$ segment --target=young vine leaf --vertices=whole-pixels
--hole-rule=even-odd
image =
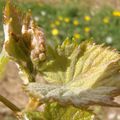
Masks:
[[[45,39],[44,34],[41,29],[41,28],[37,26],[32,18],[31,13],[29,10],[26,14],[21,12],[20,11],[13,3],[11,0],[8,0],[5,7],[3,14],[3,22],[5,38],[4,46],[5,50],[9,56],[11,58],[18,63],[18,64],[22,70],[26,74],[29,79],[29,81],[35,81],[36,72],[35,68],[33,64],[37,62],[41,62],[45,60],[46,59],[45,50]]]
[[[83,107],[93,105],[111,106],[115,107],[120,105],[113,101],[115,96],[116,96],[120,95],[120,72],[119,74],[120,66],[120,56],[118,52],[107,47],[100,45],[94,45],[96,44],[90,41],[86,41],[77,46],[73,43],[69,44],[65,41],[59,48],[55,54],[56,58],[53,59],[53,62],[44,69],[40,68],[42,70],[39,72],[43,73],[43,76],[48,83],[47,84],[31,83],[26,87],[26,90],[32,95],[36,97],[39,97],[41,101],[52,101],[50,100],[57,101],[64,105],[73,105],[76,107]]]

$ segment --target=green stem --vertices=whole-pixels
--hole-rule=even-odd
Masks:
[[[0,102],[2,102],[4,104],[14,112],[20,112],[21,111],[17,106],[12,103],[7,99],[1,95],[0,96]]]

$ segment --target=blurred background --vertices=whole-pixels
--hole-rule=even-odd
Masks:
[[[47,41],[51,44],[56,44],[60,43],[68,37],[73,39],[79,42],[79,43],[90,38],[98,43],[103,43],[107,45],[109,45],[117,49],[118,50],[120,50],[120,1],[118,0],[18,0],[19,2],[19,6],[16,0],[14,0],[21,9],[21,10],[26,11],[29,9],[31,9],[34,18],[37,22],[40,27],[42,27],[45,33]],[[21,107],[24,107],[27,101],[27,98],[22,91],[21,86],[20,88],[21,81],[18,75],[18,71],[16,65],[15,67],[14,63],[9,63],[6,70],[5,74],[0,80],[0,93],[8,98],[16,104]],[[120,109],[116,108],[99,108],[99,107],[95,110],[99,112],[99,119],[102,120],[120,120]],[[0,104],[0,120],[15,120],[14,116],[11,111],[4,106],[5,105]],[[4,0],[0,0],[0,45],[2,46],[4,38],[3,36],[2,19],[2,11],[4,7],[5,2]],[[118,102],[120,101],[119,97],[118,99],[117,97]]]

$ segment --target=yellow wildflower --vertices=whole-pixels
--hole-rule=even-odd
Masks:
[[[120,17],[120,11],[113,11],[112,15],[113,13],[113,17],[114,16]]]
[[[109,23],[109,19],[110,18],[106,17],[103,19],[103,23],[108,24]]]
[[[80,39],[80,37],[81,37],[79,33],[75,33],[73,37],[76,39]]]
[[[62,16],[58,16],[58,18],[61,22],[63,19],[63,17]]]
[[[67,24],[68,23],[70,22],[70,18],[66,18],[68,17],[64,18],[64,20]]]
[[[90,32],[90,28],[89,27],[85,27],[84,30],[87,34],[88,33]]]
[[[59,34],[59,30],[55,28],[53,29],[52,30],[52,34],[53,36],[57,36]]]
[[[56,20],[55,23],[58,27],[60,25],[60,21]]]
[[[91,19],[91,17],[87,15],[87,16],[84,17],[85,22],[86,21],[90,21]]]
[[[78,20],[74,20],[73,22],[74,26],[78,26],[79,25],[79,21]]]

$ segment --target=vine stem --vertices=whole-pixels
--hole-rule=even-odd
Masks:
[[[0,96],[0,102],[2,102],[4,104],[10,109],[14,112],[20,112],[21,110],[15,105],[7,99],[1,95]]]
[[[40,103],[39,99],[31,97],[30,96],[29,101],[24,111],[33,111],[37,109],[35,108],[39,108],[37,107],[41,104]]]

